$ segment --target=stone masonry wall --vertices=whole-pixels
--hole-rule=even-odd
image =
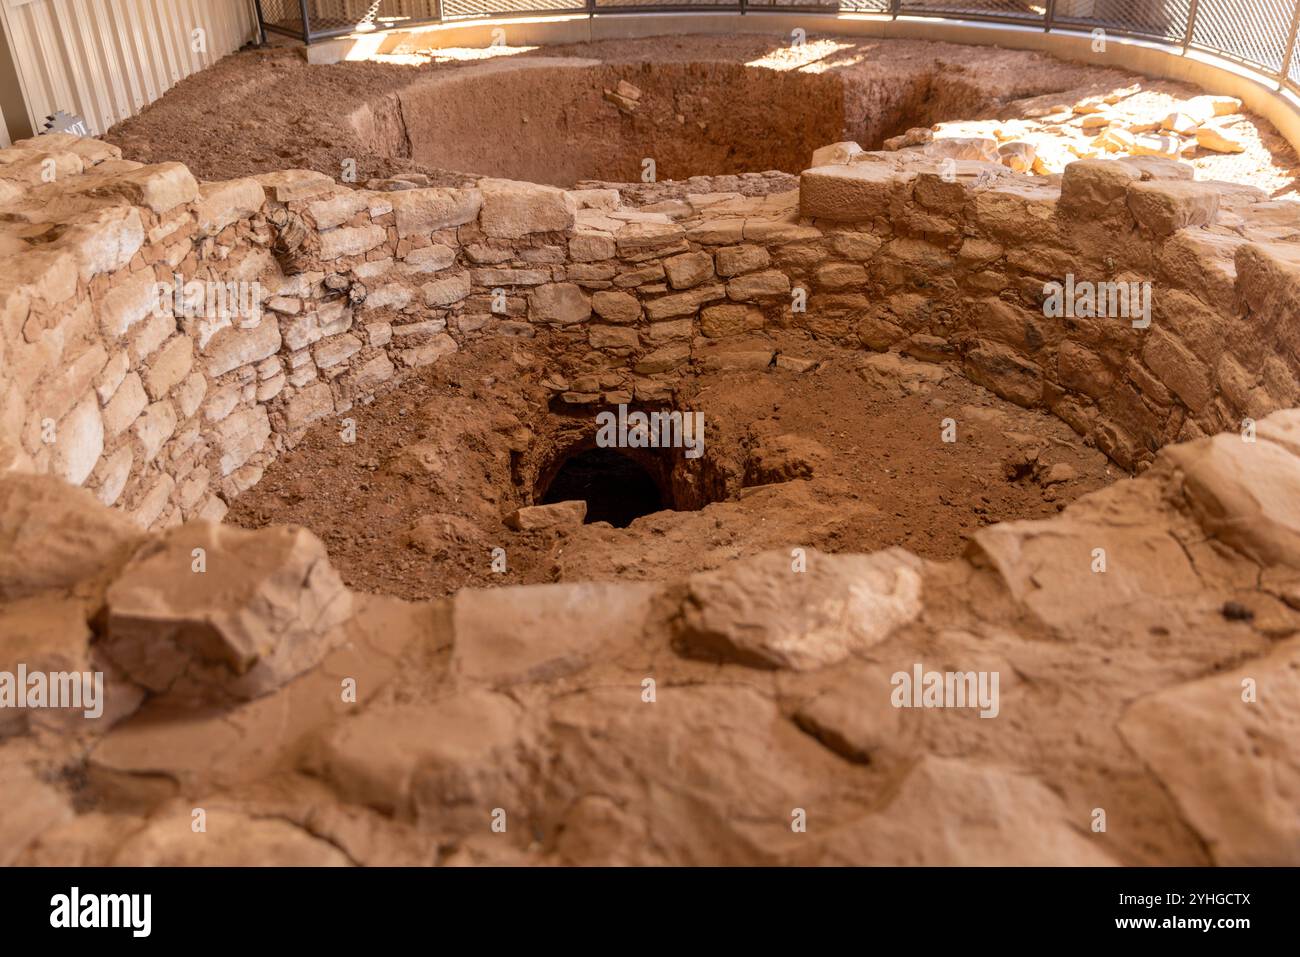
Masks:
[[[100,142],[56,134],[0,150],[0,416],[0,469],[55,473],[150,528],[222,516],[230,499],[259,480],[265,466],[314,422],[344,413],[409,370],[428,365],[481,335],[547,336],[556,362],[549,380],[560,402],[665,401],[676,377],[705,362],[762,364],[778,360],[762,335],[771,326],[795,327],[842,344],[959,365],[967,376],[1018,404],[1050,408],[1125,467],[1141,467],[1163,444],[1217,432],[1300,402],[1296,342],[1300,296],[1300,214],[1250,187],[1189,181],[1187,167],[1156,158],[1076,162],[1059,177],[1029,177],[989,163],[939,159],[922,149],[863,154],[851,143],[820,150],[798,191],[748,199],[735,192],[693,193],[638,209],[624,208],[615,190],[572,190],[486,179],[471,189],[356,190],[307,170],[202,185],[180,164],[140,166]],[[1044,284],[1070,275],[1082,282],[1150,282],[1153,316],[1145,329],[1120,318],[1049,318],[1043,314]],[[177,275],[183,283],[258,283],[260,313],[222,321],[211,315],[177,315],[169,290]]]

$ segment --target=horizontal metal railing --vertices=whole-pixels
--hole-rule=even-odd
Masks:
[[[771,12],[819,14],[862,13],[891,17],[928,17],[1040,27],[1047,32],[1104,31],[1107,35],[1159,41],[1213,54],[1243,64],[1284,86],[1300,92],[1300,58],[1297,53],[1300,0],[661,0],[373,0],[256,0],[262,29],[296,37],[307,43],[364,30],[503,17],[573,13],[594,16],[624,13],[734,11],[741,14]]]

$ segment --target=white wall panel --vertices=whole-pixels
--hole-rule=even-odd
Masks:
[[[84,116],[92,134],[98,134],[152,102],[178,81],[208,66],[255,38],[257,27],[251,0],[0,0],[0,8],[33,129],[39,130],[45,118],[59,109]],[[194,36],[202,29],[203,49],[195,50]]]

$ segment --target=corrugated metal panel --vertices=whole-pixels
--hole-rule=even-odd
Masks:
[[[250,0],[0,0],[0,4],[33,127],[39,129],[45,118],[57,110],[83,115],[92,134],[98,134],[152,102],[179,80],[215,62],[255,37],[256,19]]]

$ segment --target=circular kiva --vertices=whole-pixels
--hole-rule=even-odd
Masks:
[[[1232,141],[1251,157],[1265,136],[1236,99],[1188,90],[1174,105],[1128,83],[1061,102],[1058,90],[1001,101],[985,87],[886,86],[852,66],[794,73],[704,59],[614,64],[565,52],[445,71],[345,105],[339,126],[416,169],[340,181],[330,169],[277,169],[203,183],[181,162],[133,162],[107,142],[54,132],[0,151],[0,673],[38,667],[104,672],[103,713],[0,711],[6,735],[23,735],[7,862],[434,864],[438,863],[1295,864],[1300,660],[1300,206],[1250,182],[1205,176]],[[209,807],[208,842],[191,841],[190,807]],[[56,753],[37,732],[52,728],[67,739]],[[635,441],[642,422],[667,442]],[[577,148],[552,148],[558,126]],[[495,114],[495,134],[469,120]]]

